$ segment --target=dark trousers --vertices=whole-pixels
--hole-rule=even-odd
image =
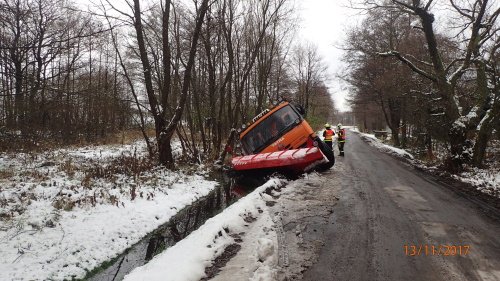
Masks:
[[[339,142],[338,144],[340,153],[343,154],[344,152],[344,146],[345,142]]]
[[[327,146],[332,150],[333,150],[333,142],[331,141],[324,141]]]

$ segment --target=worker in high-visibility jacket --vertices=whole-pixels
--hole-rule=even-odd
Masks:
[[[344,156],[344,145],[346,141],[346,133],[344,128],[342,128],[342,124],[339,123],[337,126],[338,140],[338,145],[340,153],[339,155],[342,156]]]
[[[333,150],[333,137],[335,134],[335,133],[331,128],[330,124],[326,123],[325,125],[325,129],[323,133],[324,141],[328,146],[329,147]]]

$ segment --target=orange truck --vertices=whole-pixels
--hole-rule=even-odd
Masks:
[[[273,172],[274,171],[290,174],[298,174],[315,169],[320,170],[328,169],[334,165],[335,160],[333,151],[317,136],[311,127],[303,117],[304,111],[302,107],[293,105],[286,101],[282,101],[272,108],[265,110],[253,118],[251,122],[243,126],[239,134],[239,139],[243,155],[231,158],[232,170],[240,172],[263,171]]]

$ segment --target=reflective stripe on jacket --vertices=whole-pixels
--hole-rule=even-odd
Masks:
[[[333,138],[333,135],[335,135],[334,131],[330,129],[326,129],[323,133],[324,141],[328,141],[331,142]]]

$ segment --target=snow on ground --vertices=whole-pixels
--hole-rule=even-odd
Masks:
[[[213,190],[218,183],[206,179],[206,172],[174,172],[155,166],[145,158],[146,149],[141,141],[131,145],[117,146],[102,146],[55,150],[37,154],[0,154],[0,250],[0,280],[59,280],[84,277],[87,272],[121,253],[160,225],[166,222],[181,209]]]
[[[272,191],[273,198],[266,199],[266,205],[255,223],[249,226],[242,238],[241,249],[221,270],[211,281],[249,281],[301,280],[302,272],[314,263],[320,250],[324,244],[316,234],[312,240],[310,236],[303,237],[303,234],[308,231],[315,232],[319,225],[330,224],[330,215],[340,187],[340,180],[334,183],[328,174],[338,174],[338,167],[322,173],[314,173],[306,174],[297,180],[286,182],[286,186],[277,191]]]
[[[463,182],[469,183],[476,187],[480,191],[500,198],[500,171],[493,171],[482,169],[476,168],[474,167],[458,175],[452,175],[452,177]]]
[[[378,149],[399,157],[410,159],[414,159],[414,156],[403,149],[397,148],[383,143],[377,138],[372,134],[362,133],[358,131],[356,131],[357,133],[361,135],[362,138],[373,146],[377,147]]]
[[[124,281],[143,280],[152,281],[156,280],[169,281],[197,281],[206,276],[204,269],[211,266],[216,257],[220,256],[229,245],[242,242],[242,247],[237,256],[241,257],[239,253],[243,252],[243,259],[240,258],[241,263],[252,269],[249,270],[237,270],[237,275],[232,274],[227,280],[248,280],[257,281],[276,280],[277,248],[276,235],[273,229],[273,222],[265,203],[274,200],[271,196],[265,193],[266,189],[278,186],[284,183],[284,180],[273,178],[214,217],[210,219],[202,226],[187,237],[154,258],[147,264],[134,270],[125,277]],[[220,276],[213,280],[219,280]]]
[[[466,167],[466,171],[456,175],[448,175],[455,179],[472,185],[480,191],[500,198],[500,172],[497,167],[494,166],[489,169],[481,169],[473,167]],[[350,129],[357,133],[367,142],[371,145],[376,147],[383,151],[384,151],[396,156],[408,159],[410,163],[423,169],[436,171],[437,167],[427,165],[424,162],[414,158],[413,155],[402,149],[390,146],[383,143],[372,134],[361,133],[357,130]]]

